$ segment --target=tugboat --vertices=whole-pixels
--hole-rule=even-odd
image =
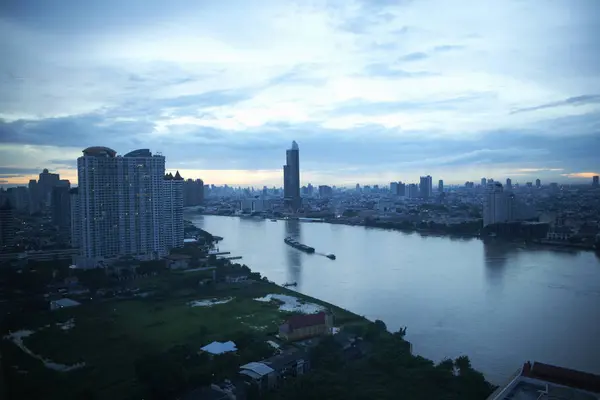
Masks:
[[[285,243],[301,251],[311,254],[315,252],[315,248],[300,243],[294,239],[290,237],[286,237],[284,240]]]
[[[333,254],[327,254],[326,257],[332,260],[335,260],[336,258],[337,257]]]

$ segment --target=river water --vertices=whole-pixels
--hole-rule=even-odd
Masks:
[[[533,247],[499,242],[485,243],[478,239],[456,239],[353,226],[293,221],[278,221],[189,214],[185,217],[212,234],[225,237],[219,245],[221,251],[231,251],[231,256],[243,256],[241,262],[277,283],[296,282],[298,291],[334,304],[371,319],[382,319],[391,332],[405,326],[415,353],[436,360],[467,354],[473,363],[492,383],[502,383],[526,360],[545,362],[600,374],[600,258],[594,253],[544,247]],[[291,236],[323,253],[335,253],[335,262],[319,254],[305,254],[283,243],[285,236]]]

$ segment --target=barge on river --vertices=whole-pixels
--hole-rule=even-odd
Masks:
[[[291,237],[286,237],[284,240],[285,243],[301,251],[308,253],[314,253],[315,249],[312,247],[300,243]]]

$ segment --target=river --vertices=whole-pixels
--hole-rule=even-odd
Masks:
[[[243,256],[242,262],[276,283],[297,282],[297,291],[334,304],[371,319],[382,319],[391,332],[405,326],[415,353],[437,361],[466,354],[477,368],[493,383],[502,383],[526,360],[545,362],[600,374],[600,259],[595,253],[553,248],[524,246],[502,242],[484,243],[478,239],[456,239],[345,225],[291,221],[278,221],[186,214],[197,226],[224,239],[219,245],[221,251],[231,251],[231,256]],[[335,253],[335,262],[319,254],[305,254],[283,243],[285,236],[291,236],[323,253]]]

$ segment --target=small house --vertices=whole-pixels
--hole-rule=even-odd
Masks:
[[[71,307],[80,306],[78,305],[82,304],[74,300],[67,298],[61,298],[63,299],[54,300],[50,302],[50,310],[56,310]]]
[[[289,341],[293,341],[305,339],[317,336],[329,335],[332,334],[333,322],[333,317],[331,314],[324,312],[320,312],[316,314],[298,315],[293,316],[280,326],[279,331],[280,337]]]
[[[218,355],[223,354],[229,352],[234,352],[238,350],[235,343],[231,341],[226,342],[222,343],[222,342],[215,341],[201,348],[201,351],[209,353],[213,355]]]

